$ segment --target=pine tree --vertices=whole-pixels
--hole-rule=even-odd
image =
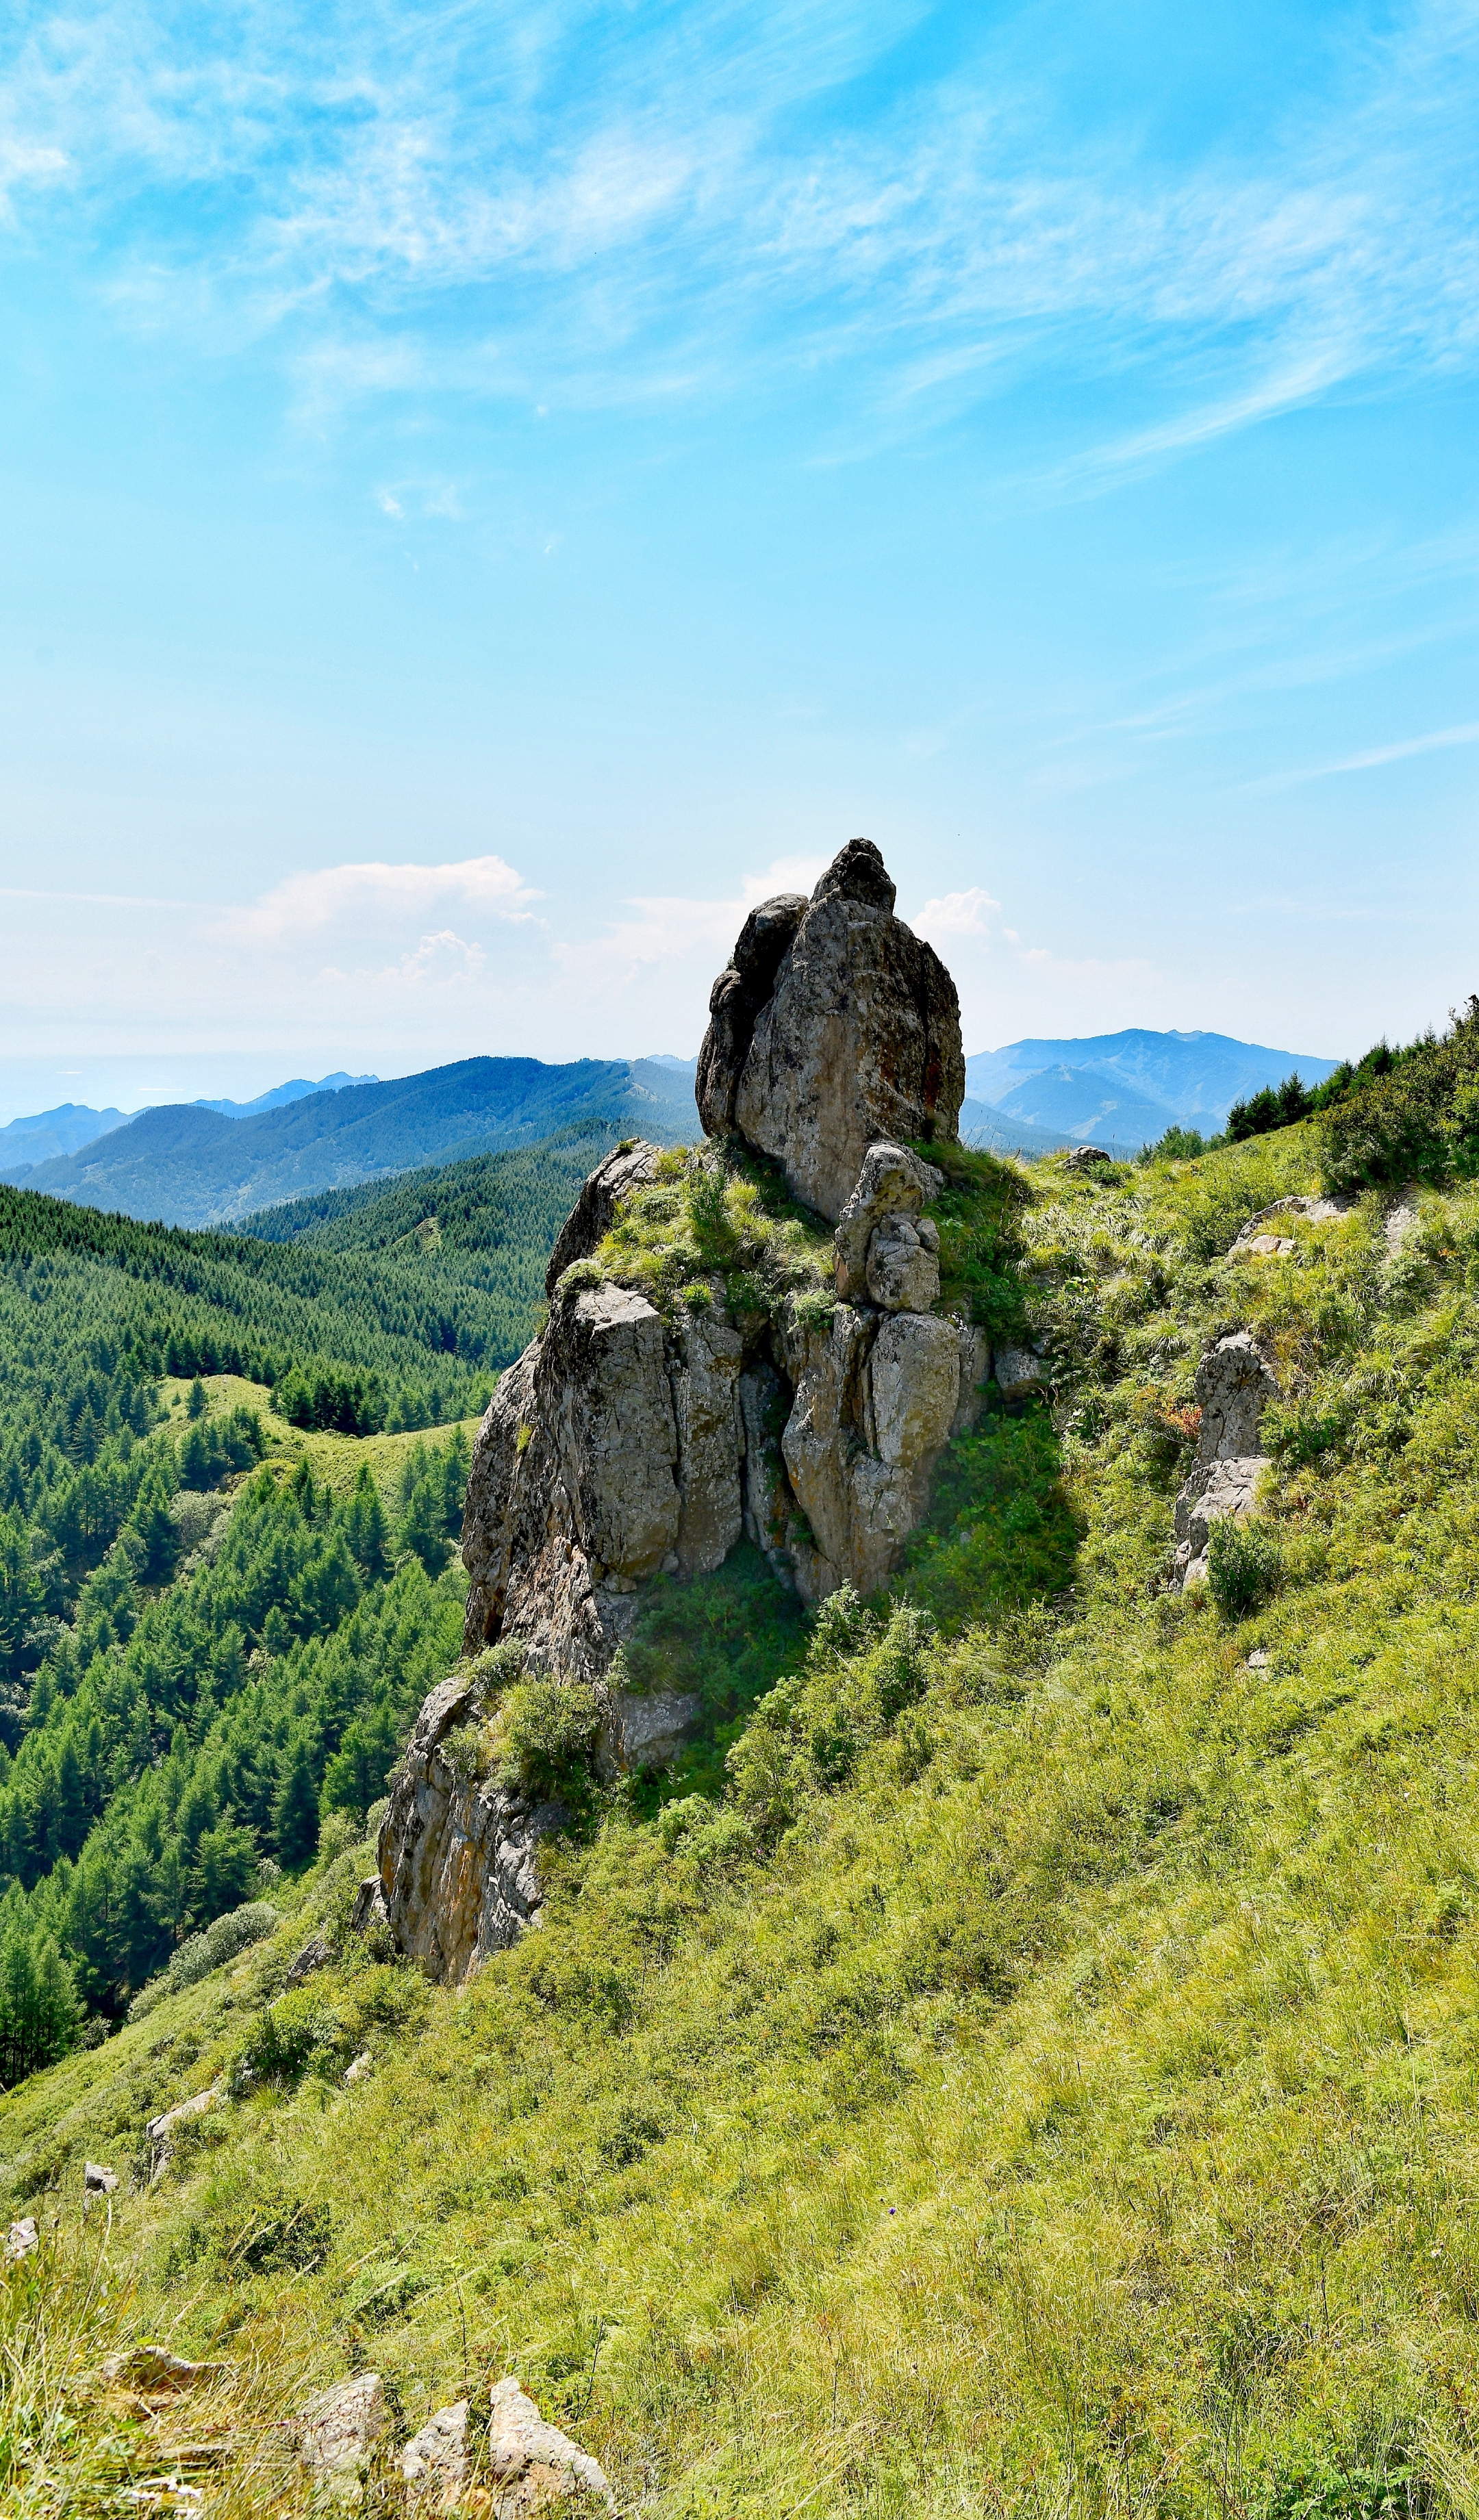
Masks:
[[[386,1573],[388,1564],[388,1525],[377,1487],[367,1462],[361,1464],[353,1493],[341,1510],[341,1527],[349,1550],[367,1583],[377,1581]]]
[[[11,1510],[0,1513],[0,1678],[18,1679],[22,1667],[27,1631],[43,1606],[42,1590],[37,1573],[31,1536],[21,1513]]]
[[[169,1582],[177,1552],[177,1533],[168,1508],[168,1494],[161,1473],[155,1471],[141,1491],[123,1537],[141,1580],[153,1586]]]
[[[286,1868],[304,1864],[316,1850],[319,1825],[319,1802],[306,1740],[299,1733],[290,1745],[280,1764],[278,1788],[273,1803],[272,1822],[278,1857]]]
[[[209,1404],[202,1380],[198,1375],[192,1383],[187,1400],[187,1413],[190,1419],[194,1420],[203,1417]]]
[[[228,1813],[217,1824],[202,1833],[189,1878],[192,1913],[202,1925],[242,1904],[251,1893],[257,1870],[257,1846],[250,1831],[235,1822]]]

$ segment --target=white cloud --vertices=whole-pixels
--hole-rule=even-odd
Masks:
[[[41,186],[56,183],[68,172],[68,159],[65,152],[58,148],[7,137],[0,133],[0,219],[7,219],[13,214],[12,194],[22,186]]]
[[[224,923],[238,934],[262,939],[288,939],[342,922],[397,921],[422,916],[437,902],[459,902],[502,920],[529,921],[531,904],[543,897],[499,856],[491,855],[441,865],[370,862],[296,873],[280,881],[253,906],[228,913]]]
[[[927,901],[911,923],[917,932],[934,943],[942,938],[986,937],[990,932],[989,914],[1000,910],[1002,904],[981,887],[974,886]]]
[[[464,939],[451,929],[444,929],[423,935],[415,948],[407,952],[396,963],[377,970],[359,969],[350,974],[331,966],[320,974],[321,980],[354,986],[368,984],[424,990],[465,987],[480,978],[488,957],[479,942]]]
[[[634,897],[623,906],[629,914],[593,938],[555,944],[556,963],[565,973],[586,983],[619,987],[651,967],[683,961],[701,953],[710,957],[710,979],[720,968],[751,908],[784,891],[809,893],[829,860],[824,855],[777,858],[763,871],[744,875],[739,896],[720,899],[686,896]]]

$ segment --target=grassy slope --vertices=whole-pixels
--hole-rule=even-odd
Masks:
[[[444,1443],[457,1423],[471,1444],[480,1421],[475,1416],[426,1431],[352,1437],[326,1430],[303,1430],[278,1416],[270,1390],[235,1374],[202,1376],[209,1417],[222,1416],[242,1405],[257,1417],[266,1444],[266,1461],[291,1464],[307,1458],[316,1481],[336,1497],[352,1493],[361,1463],[368,1463],[386,1508],[399,1506],[401,1471],[416,1447]],[[181,1434],[189,1423],[187,1404],[190,1378],[164,1376],[158,1384],[160,1407],[169,1413],[168,1422]]]
[[[1476,2068],[1475,1708],[1479,1216],[1473,1196],[1425,1199],[1421,1230],[1390,1258],[1374,1212],[1298,1234],[1293,1261],[1224,1262],[1241,1219],[1310,1174],[1301,1131],[1203,1161],[1084,1184],[1046,1164],[1022,1226],[1030,1301],[1062,1365],[1054,1421],[992,1419],[953,1470],[912,1579],[955,1632],[914,1674],[924,1693],[839,1754],[836,1704],[867,1704],[888,1651],[816,1681],[775,1741],[794,1820],[777,1841],[713,1827],[675,1841],[615,1804],[595,1843],[560,1857],[545,1929],[451,1996],[360,1955],[278,2003],[274,2039],[309,2064],[211,2118],[157,2188],[119,2196],[110,2251],[137,2291],[76,2318],[78,2368],[115,2329],[223,2352],[238,2366],[244,2461],[215,2508],[302,2508],[261,2427],[303,2383],[373,2359],[408,2424],[478,2371],[515,2368],[603,2456],[633,2505],[661,2515],[1094,2510],[1375,2509],[1380,2468],[1416,2475],[1415,2499],[1466,2513],[1479,2494]],[[307,1915],[259,1952],[0,2103],[0,2147],[16,2198],[60,2214],[51,2335],[63,2353],[81,2155],[126,2163],[146,2113],[207,2083],[259,2025]],[[1159,1589],[1201,1339],[1249,1321],[1265,1328],[1292,1390],[1271,1500],[1286,1570],[1277,1598],[1241,1628]],[[55,2465],[74,2485],[145,2472],[158,2446],[99,2402]],[[373,2077],[345,2092],[341,2063],[359,2044],[378,2053]],[[332,1909],[365,1853],[305,1890]],[[29,2275],[9,2287],[19,2334],[34,2293]],[[64,2492],[36,2478],[30,2508],[63,2509]]]

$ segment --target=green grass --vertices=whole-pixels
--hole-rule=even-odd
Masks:
[[[0,2102],[0,2155],[15,2202],[61,2218],[56,2321],[65,2336],[83,2155],[127,2165],[146,2113],[256,2057],[256,2084],[210,2117],[157,2187],[120,2191],[108,2257],[133,2287],[110,2333],[158,2332],[240,2367],[242,2459],[219,2507],[305,2511],[305,2494],[265,2449],[264,2402],[373,2362],[408,2427],[478,2377],[512,2370],[606,2463],[628,2507],[667,2520],[725,2515],[1242,2514],[1471,2513],[1479,2494],[1479,1197],[1435,1193],[1395,1260],[1374,1200],[1334,1225],[1294,1224],[1291,1259],[1227,1259],[1244,1217],[1316,1177],[1318,1143],[1308,1128],[1092,1182],[1048,1161],[1007,1201],[1019,1319],[1051,1346],[1052,1405],[989,1419],[953,1460],[909,1571],[915,1604],[881,1625],[839,1602],[740,1725],[722,1784],[652,1814],[625,1787],[549,1859],[545,1925],[455,1995],[349,1947],[297,1997],[280,1993],[286,1963],[320,1914],[333,1932],[363,1849],[320,1867],[279,1937]],[[1164,1589],[1173,1496],[1189,1452],[1191,1378],[1205,1337],[1246,1324],[1265,1339],[1286,1388],[1266,1509],[1277,1588],[1244,1618]],[[650,1611],[642,1645],[665,1681],[771,1633],[737,1576],[734,1597]],[[25,2508],[102,2511],[103,2408],[68,2395],[77,2429]],[[341,2086],[354,2042],[376,2053],[369,2079]]]
[[[242,1406],[255,1415],[265,1437],[267,1462],[289,1468],[306,1459],[316,1481],[336,1497],[351,1494],[362,1463],[368,1465],[386,1507],[399,1506],[403,1469],[417,1447],[444,1442],[455,1424],[471,1444],[481,1420],[474,1416],[432,1430],[354,1437],[326,1430],[305,1430],[289,1423],[275,1412],[271,1390],[235,1374],[202,1376],[207,1396],[207,1417],[221,1417]],[[181,1433],[189,1422],[186,1408],[193,1377],[165,1376],[158,1385],[160,1405],[169,1421]]]

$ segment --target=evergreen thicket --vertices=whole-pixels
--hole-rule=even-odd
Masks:
[[[383,1500],[366,1464],[346,1494],[331,1495],[304,1460],[287,1485],[263,1461],[267,1410],[301,1427],[352,1434],[427,1427],[481,1408],[496,1369],[526,1336],[533,1305],[521,1282],[542,1265],[547,1220],[527,1158],[510,1210],[498,1211],[496,1174],[480,1171],[490,1220],[456,1249],[320,1248],[147,1227],[0,1187],[0,1363],[7,1398],[0,1437],[0,2082],[31,2069],[69,2039],[82,2005],[113,2013],[186,1937],[251,1895],[265,1865],[292,1868],[313,1857],[323,1811],[363,1812],[380,1793],[410,1715],[461,1627],[455,1550],[469,1449],[460,1428],[408,1448],[394,1491]],[[212,1408],[202,1377],[228,1372],[258,1384],[262,1403]],[[181,1417],[165,1421],[157,1387],[160,1375],[194,1376]],[[423,1177],[414,1199],[436,1196],[435,1175]]]

